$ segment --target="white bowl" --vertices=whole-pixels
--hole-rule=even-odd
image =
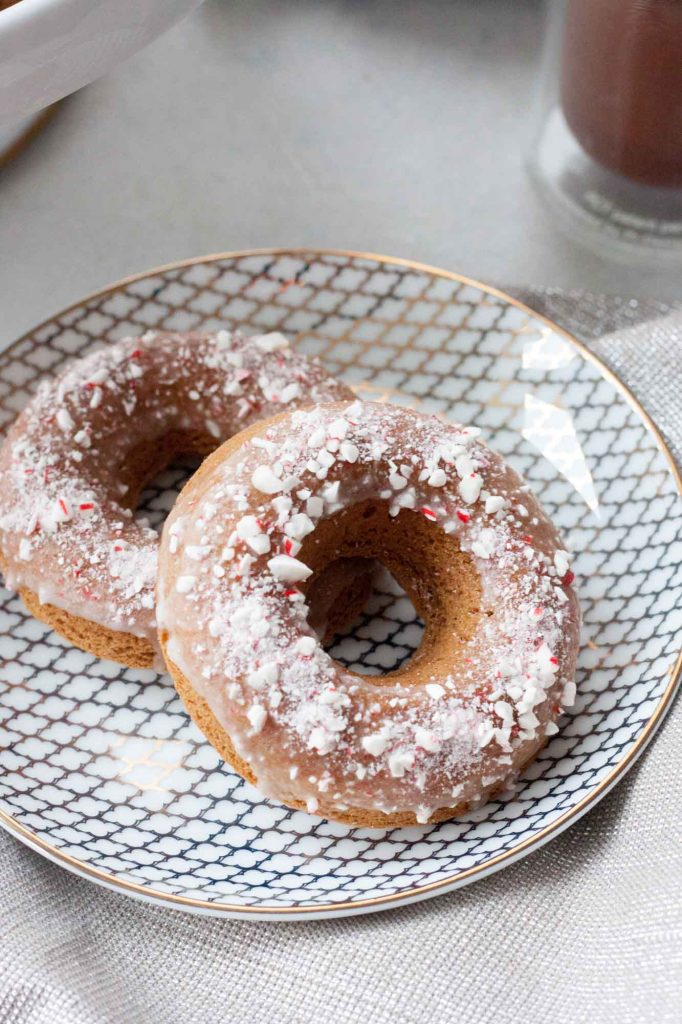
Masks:
[[[203,0],[20,0],[0,13],[0,122],[29,115],[85,85],[109,71],[117,64],[142,48],[200,4]]]

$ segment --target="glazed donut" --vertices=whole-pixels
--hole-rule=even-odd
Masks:
[[[556,717],[573,701],[580,614],[567,555],[552,524],[516,473],[478,438],[478,431],[394,406],[353,401],[285,414],[242,432],[211,455],[181,493],[162,534],[157,595],[160,637],[165,660],[188,710],[220,755],[267,795],[290,806],[356,826],[381,827],[445,820],[509,785],[557,728]],[[309,580],[332,561],[344,558],[377,558],[403,586],[426,625],[421,646],[403,667],[382,677],[364,677],[346,670],[327,654],[309,626],[304,591]]]
[[[0,453],[0,562],[8,586],[18,590],[30,611],[80,648],[129,666],[148,667],[161,662],[155,624],[154,595],[159,535],[132,515],[142,489],[175,455],[206,454],[242,428],[284,409],[353,396],[348,388],[328,376],[319,364],[294,353],[281,333],[271,333],[247,339],[234,332],[185,334],[148,332],[141,338],[129,338],[73,362],[62,375],[44,383],[10,430]]]

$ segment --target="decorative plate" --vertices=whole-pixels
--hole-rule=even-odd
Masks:
[[[476,423],[489,441],[528,479],[572,546],[585,623],[576,706],[510,796],[441,826],[355,831],[269,802],[225,766],[189,721],[168,677],[102,662],[73,648],[28,615],[17,597],[0,592],[0,822],[27,845],[85,877],[152,902],[211,913],[279,919],[349,914],[390,907],[452,889],[510,863],[557,834],[599,800],[640,754],[670,705],[682,665],[682,507],[679,476],[653,423],[614,376],[566,333],[498,291],[450,273],[399,260],[341,252],[273,250],[208,257],[163,268],[121,282],[60,313],[15,343],[0,358],[0,427],[6,428],[42,376],[95,346],[152,328],[239,327],[249,332],[278,329],[365,395]],[[375,596],[350,635],[336,640],[334,656],[368,673],[396,668],[419,644],[420,629],[410,602],[388,582]],[[171,467],[144,495],[142,512],[158,523],[170,506],[184,470]]]

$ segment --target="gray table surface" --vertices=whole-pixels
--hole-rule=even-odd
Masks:
[[[529,185],[523,165],[543,35],[544,4],[535,0],[212,0],[141,54],[62,104],[51,124],[21,156],[0,171],[0,346],[84,294],[130,273],[192,255],[257,246],[305,244],[373,251],[431,262],[491,282],[573,287],[638,296],[676,297],[674,285],[657,271],[609,263],[562,236]]]
[[[62,104],[51,124],[23,154],[0,172],[0,347],[58,309],[121,276],[184,257],[241,247],[297,244],[345,247],[411,257],[496,282],[681,299],[682,287],[658,273],[606,262],[562,237],[534,195],[521,163],[542,40],[542,2],[524,0],[209,0],[201,10],[118,70]],[[415,908],[302,931],[290,924],[271,936],[240,923],[164,916],[92,887],[17,848],[3,879],[7,905],[22,912],[0,943],[22,1003],[9,1006],[10,1020],[131,1020],[128,1001],[141,1007],[134,1019],[187,1021],[217,1002],[228,1020],[340,1020],[420,1021],[670,1022],[678,1020],[680,979],[679,828],[679,703],[648,757],[597,811],[533,857],[460,893]],[[654,358],[627,375],[672,435],[679,439],[678,388],[673,355],[665,372],[653,371]],[[577,316],[574,299],[564,296],[547,307],[598,334],[611,319],[604,303],[586,299]],[[638,341],[601,350],[632,359],[643,348]],[[330,1012],[329,986],[339,995]],[[18,890],[33,897],[12,903]]]

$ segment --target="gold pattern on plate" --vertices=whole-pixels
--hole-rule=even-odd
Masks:
[[[667,462],[678,491],[682,495],[682,477],[663,438],[646,411],[619,378],[584,345],[559,326],[498,289],[458,274],[413,261],[352,250],[260,249],[216,254],[174,263],[124,279],[90,295],[52,317],[14,343],[6,352],[34,355],[54,333],[67,335],[74,311],[92,308],[92,322],[86,329],[96,340],[105,322],[109,330],[113,317],[107,309],[107,298],[123,293],[131,296],[132,307],[154,302],[154,290],[148,297],[135,290],[155,278],[159,289],[192,268],[210,275],[216,263],[269,257],[273,260],[327,260],[337,288],[326,296],[324,286],[316,286],[316,298],[327,325],[323,333],[312,324],[296,332],[302,349],[311,344],[315,354],[331,363],[345,344],[352,353],[345,365],[358,368],[359,378],[350,382],[361,396],[388,402],[398,397],[420,407],[431,394],[428,390],[423,397],[360,381],[363,366],[372,366],[373,353],[379,348],[400,349],[413,357],[409,372],[414,376],[422,371],[435,350],[419,348],[420,328],[442,324],[444,338],[451,339],[461,331],[474,330],[473,316],[504,304],[507,309],[520,311],[533,321],[518,328],[504,326],[513,335],[532,334],[524,351],[524,365],[549,369],[565,365],[577,356],[592,363],[629,404]],[[78,859],[52,845],[8,813],[0,810],[0,823],[24,843],[72,871],[115,890],[176,906],[222,915],[269,918],[321,916],[371,910],[422,898],[497,870],[547,841],[592,807],[615,784],[642,753],[669,708],[682,673],[682,651],[668,671],[670,678],[651,716],[631,747],[594,788],[555,820],[510,849],[448,878],[390,894],[346,902],[280,908],[221,903],[165,892],[110,873]],[[121,774],[140,789],[159,789],[182,760],[183,750],[171,751],[173,741],[152,740],[147,748],[126,753],[127,736],[111,748],[122,764]],[[404,305],[387,323],[373,317],[370,298],[360,290],[370,276],[362,261],[389,277],[398,268],[432,279],[431,295],[401,298]],[[261,274],[224,298],[265,315],[271,300],[286,302],[291,313],[303,288],[295,275],[273,284]],[[439,284],[452,281],[477,293],[476,307],[456,322],[447,320],[453,301],[445,288],[439,295]],[[169,329],[189,329],[211,317],[192,308],[202,291],[201,283],[187,295],[178,323],[164,325]],[[367,311],[344,324],[343,308],[351,296],[361,296]],[[349,271],[349,261],[354,263],[347,296],[339,292],[339,278]],[[486,404],[506,409],[502,389],[493,390]],[[538,332],[553,339],[550,358],[537,343]],[[331,316],[338,315],[338,331],[330,333],[329,324]],[[357,335],[358,318],[367,332],[364,338]],[[596,653],[601,649],[588,638],[586,646]],[[277,329],[281,321],[261,326],[263,330]],[[581,492],[587,485],[587,476],[579,483]]]

